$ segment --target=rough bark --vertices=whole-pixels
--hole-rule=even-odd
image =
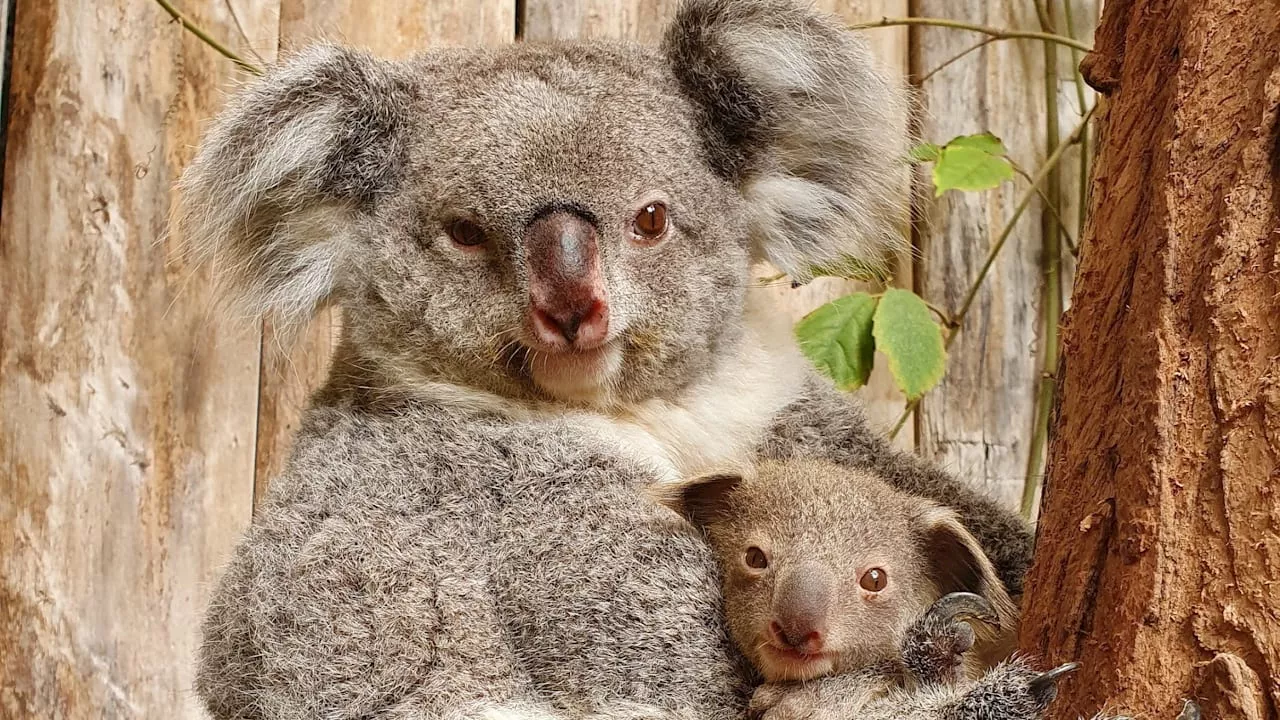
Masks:
[[[1041,514],[1037,559],[1029,578],[1021,645],[1051,663],[1079,660],[1084,669],[1063,685],[1053,717],[1088,716],[1102,707],[1149,718],[1172,718],[1189,696],[1200,700],[1206,718],[1276,719],[1280,714],[1280,437],[1280,152],[1277,148],[1280,64],[1280,8],[1274,0],[1115,0],[1108,2],[1095,48],[1084,64],[1091,85],[1109,94],[1092,188],[1091,217],[1065,329],[1061,393]]]

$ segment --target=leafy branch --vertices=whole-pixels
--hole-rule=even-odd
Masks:
[[[1038,188],[1060,162],[1068,147],[1077,143],[1084,132],[1093,114],[1093,108],[1090,108],[1067,139],[1059,144],[1047,158],[1032,178],[1031,186],[1023,192],[1011,216],[1004,226],[990,249],[982,267],[972,282],[958,310],[950,315],[951,323],[944,335],[944,349],[948,349],[964,326],[964,322],[977,297],[983,283],[1000,252],[1011,235],[1018,221],[1039,192]],[[918,397],[908,401],[904,410],[889,432],[889,438],[895,438],[920,403]]]
[[[1033,39],[1062,45],[1086,52],[1092,51],[1092,47],[1073,38],[1046,32],[1014,30],[968,23],[944,18],[922,17],[895,18],[884,17],[877,21],[873,21],[851,25],[850,28],[856,30],[900,26],[935,26],[970,31],[988,35],[999,40],[1010,39]]]

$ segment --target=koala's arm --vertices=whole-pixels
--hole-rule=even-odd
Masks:
[[[885,438],[868,426],[860,408],[845,394],[840,393],[828,381],[812,376],[802,396],[778,414],[761,448],[761,455],[767,459],[817,458],[853,466],[870,468],[900,490],[932,499],[956,510],[967,528],[979,541],[1009,592],[1014,595],[1021,594],[1024,576],[1032,558],[1033,538],[1030,528],[1017,514],[964,484],[956,478],[911,454],[892,448]]]
[[[855,673],[824,677],[802,683],[772,684],[762,686],[753,699],[752,709],[761,720],[1039,720],[1055,694],[1052,685],[1037,682],[1043,675],[1020,662],[1001,664],[974,683],[931,685],[919,690],[906,690],[896,687],[901,669],[892,663],[869,667]]]

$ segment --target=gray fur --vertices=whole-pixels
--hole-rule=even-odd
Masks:
[[[799,460],[781,463],[768,461],[744,476],[721,472],[653,490],[655,497],[704,531],[721,568],[726,620],[735,643],[768,681],[753,696],[752,709],[769,720],[856,717],[877,720],[901,718],[1034,720],[1043,711],[1052,691],[1035,702],[1012,702],[1012,696],[1031,699],[1038,694],[1030,684],[1039,676],[1019,664],[994,668],[989,679],[970,661],[974,638],[965,620],[938,600],[949,593],[968,593],[1007,633],[1016,630],[1016,610],[982,550],[949,510],[922,498],[897,491],[870,472],[821,461]],[[786,608],[801,605],[813,616],[807,628],[820,628],[821,642],[806,660],[790,659],[770,625],[785,621]],[[871,567],[888,577],[883,589],[873,594],[861,590],[858,580]],[[767,555],[765,567],[750,566],[745,559],[752,550]]]
[[[289,461],[225,572],[205,621],[197,690],[215,718],[738,717],[755,679],[724,633],[715,563],[695,532],[643,497],[645,487],[698,469],[690,458],[713,457],[715,448],[670,448],[654,439],[668,416],[716,437],[737,421],[729,448],[760,448],[766,456],[835,455],[838,462],[872,463],[898,486],[956,506],[994,558],[1001,543],[1027,544],[1008,513],[969,497],[955,480],[888,450],[867,431],[857,410],[821,382],[802,388],[779,376],[744,301],[752,260],[763,253],[794,270],[849,252],[872,262],[886,249],[898,214],[882,198],[905,179],[896,89],[872,69],[862,44],[826,20],[771,0],[689,0],[662,49],[596,44],[441,50],[394,63],[339,47],[318,47],[291,57],[240,92],[212,128],[183,180],[182,234],[200,256],[215,264],[239,313],[300,327],[321,304],[339,304],[344,333],[327,385],[312,401]],[[530,220],[553,205],[577,207],[596,224],[617,362],[581,394],[539,381],[539,370],[566,358],[536,353],[524,342],[529,292],[521,235]],[[732,125],[726,109],[708,101],[706,81],[729,73],[767,121],[749,142],[713,129]],[[655,193],[669,205],[674,228],[661,244],[641,249],[625,241],[629,220]],[[459,217],[478,223],[490,239],[483,248],[460,250],[445,231]],[[769,402],[739,404],[747,418],[716,415],[716,402],[742,391]],[[760,60],[762,36],[794,62],[775,68]],[[1007,582],[1020,582],[1026,555],[1014,551],[1000,569]],[[699,79],[681,78],[677,69],[688,58],[702,58]],[[718,147],[743,158],[730,172],[714,155]],[[737,378],[772,378],[739,388]]]

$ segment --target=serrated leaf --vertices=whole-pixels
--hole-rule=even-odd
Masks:
[[[940,159],[934,166],[932,173],[936,196],[940,196],[948,190],[975,191],[992,189],[1013,177],[1013,170],[1007,159],[975,148],[962,145],[944,148]]]
[[[942,147],[933,143],[922,143],[911,148],[909,155],[912,160],[918,162],[934,162],[938,160],[942,151]]]
[[[838,387],[844,390],[852,390],[865,385],[873,367],[875,348],[872,326],[878,300],[867,293],[854,293],[821,306],[801,319],[795,327],[795,333],[801,350],[818,369],[832,378]]]
[[[989,132],[957,137],[947,143],[947,147],[968,147],[1001,157],[1007,155],[1007,149],[999,138]]]
[[[926,304],[922,299],[910,291],[892,288],[884,293],[876,309],[873,320],[873,332],[876,348],[887,357],[890,371],[896,383],[909,400],[915,400],[937,384],[945,372],[946,356],[941,329],[934,321]]]
[[[871,263],[851,257],[847,257],[838,261],[820,266],[813,266],[810,270],[812,277],[834,277],[869,282],[877,281],[884,282],[890,276],[884,263]]]

